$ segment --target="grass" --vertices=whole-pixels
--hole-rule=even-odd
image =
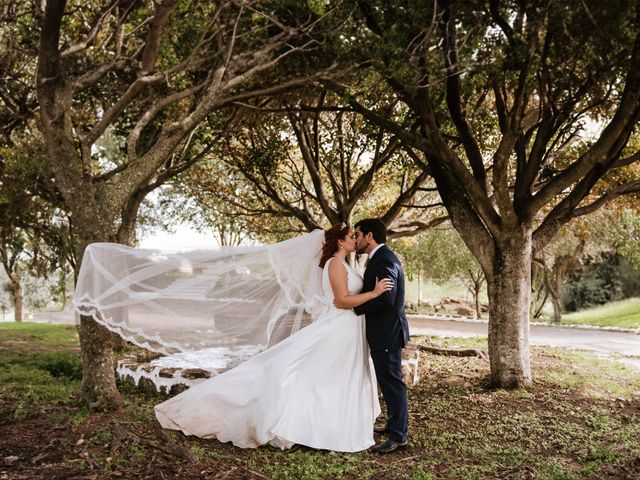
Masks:
[[[0,323],[0,339],[9,340],[14,343],[29,343],[29,345],[38,347],[42,344],[61,346],[78,346],[78,339],[77,330],[75,325],[57,325],[23,322],[17,323],[11,322],[3,323]]]
[[[447,357],[423,354],[421,361],[421,381],[409,392],[411,449],[398,454],[379,456],[366,452],[347,454],[302,448],[285,452],[268,447],[244,450],[214,441],[183,436],[180,432],[162,431],[154,420],[153,407],[164,397],[123,389],[124,408],[114,413],[92,413],[78,402],[79,384],[74,367],[78,352],[75,329],[62,326],[25,324],[16,327],[3,325],[0,340],[0,434],[0,451],[0,458],[16,456],[21,459],[12,467],[0,467],[11,478],[79,478],[182,478],[365,479],[443,480],[448,479],[615,479],[640,478],[640,371],[609,361],[600,360],[593,354],[543,347],[532,347],[535,384],[525,390],[487,390],[488,362],[477,357]],[[486,349],[486,338],[432,338],[430,343],[445,347]]]
[[[640,391],[640,378],[638,369],[610,359],[603,359],[593,352],[583,351],[579,352],[551,347],[539,347],[539,350],[544,352],[547,357],[563,360],[569,367],[542,370],[541,375],[544,380],[559,387],[569,387],[590,392],[590,396],[604,398],[629,398]],[[620,383],[620,378],[628,378],[628,382]]]
[[[0,363],[4,366],[0,370],[0,400],[8,398],[12,399],[7,408],[2,412],[16,418],[28,417],[32,408],[38,408],[73,404],[81,377],[81,364],[77,334],[75,326],[56,326],[28,323],[2,323],[0,327]]]
[[[428,279],[422,279],[421,284],[421,289],[422,293],[421,298],[424,301],[429,301],[435,304],[445,297],[463,299],[470,302],[472,301],[471,295],[465,287],[458,282],[449,282],[443,285],[438,284]],[[405,287],[405,293],[407,301],[415,302],[418,298],[419,291],[417,277],[410,280],[407,279]],[[487,303],[486,292],[483,292],[481,300],[483,303]]]
[[[571,324],[580,324],[600,326],[612,326],[625,328],[640,329],[640,298],[633,298],[615,302],[585,310],[562,315],[562,323]]]
[[[576,312],[562,314],[562,324],[599,326],[604,327],[615,327],[629,329],[640,329],[640,298],[632,298]],[[451,283],[444,285],[439,285],[427,280],[422,282],[422,300],[428,300],[434,304],[439,302],[444,297],[456,298],[471,302],[471,297],[467,290],[461,285],[456,283]],[[414,302],[418,299],[418,291],[417,280],[407,281],[406,294],[407,301]],[[542,321],[552,322],[552,311],[549,303],[543,311]],[[413,313],[432,314],[436,313],[433,308],[421,306]],[[486,296],[483,292],[482,304],[487,302]],[[486,313],[483,319],[487,319]]]

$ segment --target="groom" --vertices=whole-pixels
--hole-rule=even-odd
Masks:
[[[377,279],[390,278],[393,282],[393,288],[376,298],[353,309],[357,315],[365,315],[367,340],[369,344],[376,375],[387,409],[387,422],[385,428],[375,427],[374,432],[389,435],[386,441],[371,448],[373,452],[387,453],[407,447],[408,419],[408,408],[406,387],[403,381],[401,368],[402,350],[409,340],[409,331],[404,309],[404,273],[399,260],[385,244],[387,232],[386,225],[379,219],[365,219],[355,223],[356,249],[358,254],[368,253],[368,262],[364,274],[363,292],[372,291]]]

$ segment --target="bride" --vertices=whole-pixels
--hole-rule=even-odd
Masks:
[[[181,351],[194,350],[196,344],[205,344],[209,331],[218,342],[221,330],[226,342],[250,336],[267,340],[268,347],[242,364],[208,379],[155,407],[155,414],[162,427],[205,438],[214,438],[246,449],[269,443],[283,449],[299,444],[314,448],[346,452],[363,451],[374,444],[373,434],[374,422],[380,413],[375,376],[365,336],[364,317],[356,315],[351,309],[377,297],[393,287],[389,279],[378,280],[373,291],[361,294],[362,278],[345,260],[356,248],[355,233],[345,224],[337,224],[324,233],[321,249],[319,231],[267,248],[270,270],[275,270],[279,291],[264,286],[264,281],[248,283],[233,282],[233,287],[218,287],[226,291],[212,300],[211,293],[186,301],[175,280],[166,288],[150,287],[147,278],[150,265],[131,260],[132,248],[99,243],[92,251],[86,251],[74,299],[74,308],[83,315],[90,314],[99,322],[145,348],[166,352],[170,345]],[[240,253],[226,254],[225,261],[216,263],[216,278],[205,283],[222,285],[220,278],[237,278],[249,271],[257,270],[255,260],[247,261]],[[204,311],[217,328],[184,328],[194,320],[189,311],[201,304]],[[179,314],[182,334],[169,338],[164,322]],[[227,308],[236,315],[222,323],[222,312],[211,306],[221,304],[247,305],[245,309]],[[302,329],[300,310],[312,318],[310,324]],[[313,262],[323,268],[314,287],[317,267],[304,262]],[[152,312],[159,315],[152,328],[148,325]],[[265,328],[256,328],[262,317],[269,317]],[[110,278],[108,285],[96,285],[100,277]],[[197,290],[196,283],[189,275],[189,289]],[[223,276],[219,264],[231,265]],[[122,252],[128,256],[126,262],[116,260]],[[283,312],[297,308],[297,314],[287,316]],[[212,267],[198,267],[201,276]],[[115,275],[126,265],[129,273]],[[151,304],[144,315],[135,315]],[[286,327],[281,326],[284,317],[289,319]],[[193,331],[193,335],[184,336],[184,330]],[[282,298],[286,298],[286,309],[281,306]],[[116,321],[116,312],[125,319]],[[210,258],[201,265],[212,265]],[[175,257],[168,261],[175,267]],[[187,262],[193,266],[195,256]],[[268,298],[275,297],[273,306]],[[166,267],[162,277],[166,281]],[[263,268],[261,278],[267,276]]]
[[[310,325],[236,368],[201,383],[155,407],[156,417],[163,427],[206,438],[213,438],[245,448],[268,443],[285,449],[299,443],[313,448],[349,452],[364,450],[374,444],[373,435],[374,420],[380,412],[375,380],[364,333],[364,320],[350,309],[380,295],[391,287],[387,279],[380,281],[374,291],[361,294],[362,278],[346,263],[346,255],[355,251],[355,236],[347,225],[337,225],[326,231],[320,264],[323,268],[322,285],[329,309]],[[332,306],[334,299],[342,308]]]

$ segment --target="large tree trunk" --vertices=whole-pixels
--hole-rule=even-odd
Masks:
[[[97,323],[91,317],[81,316],[79,328],[81,348],[83,357],[83,367],[82,390],[83,399],[88,402],[91,408],[96,409],[110,410],[119,407],[122,402],[121,397],[116,387],[115,380],[113,345],[113,333]]]
[[[114,349],[116,343],[114,338],[115,334],[96,322],[92,317],[81,316],[78,328],[83,361],[82,398],[92,409],[109,410],[116,409],[122,405],[122,399],[116,385]],[[112,241],[113,237],[104,232],[96,235],[91,235],[84,231],[82,237],[86,239],[83,248],[75,253],[79,260],[78,265],[79,269],[86,246],[95,241]],[[86,222],[81,225],[91,225]]]
[[[529,324],[531,293],[531,265],[532,253],[531,230],[523,229],[506,236],[497,244],[494,262],[493,276],[488,279],[489,311],[489,329],[488,342],[491,370],[491,380],[494,387],[515,388],[529,385],[532,379],[531,372],[529,342]]]
[[[23,294],[20,276],[16,273],[12,273],[10,276],[10,280],[9,285],[11,295],[13,300],[14,306],[14,316],[15,322],[23,322]]]

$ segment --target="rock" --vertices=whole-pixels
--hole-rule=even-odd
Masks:
[[[6,458],[5,456],[4,463],[7,465],[11,466],[15,464],[19,459],[21,457],[15,456],[7,456]]]
[[[142,350],[142,351],[137,352],[134,356],[135,362],[138,363],[146,363],[161,357],[162,355],[156,352],[154,352]]]
[[[187,390],[188,387],[184,384],[179,383],[181,384],[176,384],[172,385],[169,392],[171,396],[181,393],[186,390]]]
[[[182,377],[188,379],[203,379],[210,378],[211,372],[202,369],[192,368],[190,369],[186,369],[182,371]]]
[[[462,305],[455,308],[455,313],[461,315],[472,318],[476,317],[475,311],[472,307],[462,306]]]
[[[165,367],[167,368],[163,368],[158,372],[158,376],[162,378],[174,378],[175,373],[179,369],[175,368]]]

